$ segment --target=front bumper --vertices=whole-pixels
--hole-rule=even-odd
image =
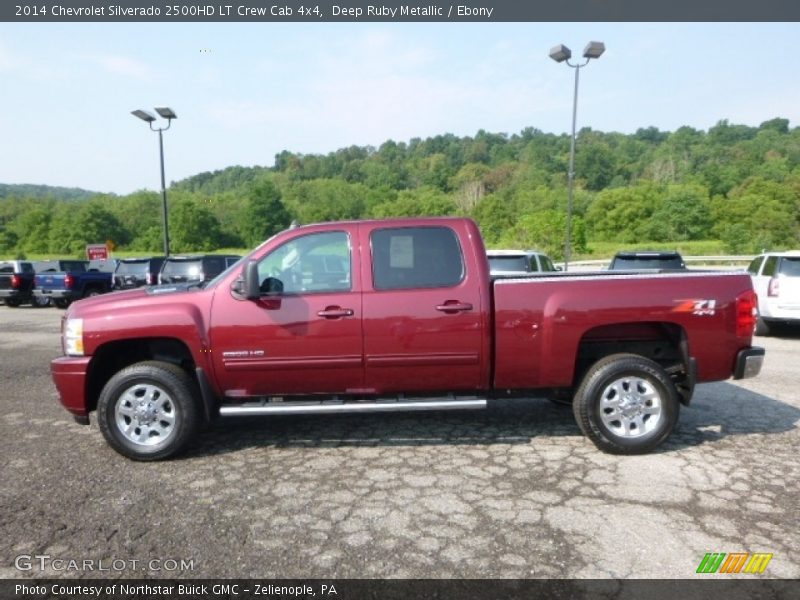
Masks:
[[[89,412],[87,404],[86,389],[87,373],[92,356],[73,357],[69,355],[51,360],[51,374],[56,387],[62,404],[73,416],[81,418],[88,417]]]
[[[764,348],[758,347],[752,347],[740,351],[737,356],[734,372],[734,379],[738,379],[749,378],[757,376],[760,372],[763,362],[765,356],[765,352]]]

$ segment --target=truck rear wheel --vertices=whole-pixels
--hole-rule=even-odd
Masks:
[[[118,452],[134,460],[151,461],[171,457],[183,450],[197,432],[201,422],[201,412],[197,400],[197,386],[182,369],[173,364],[159,361],[147,361],[134,364],[116,373],[103,388],[98,401],[98,424],[107,442]]]
[[[678,393],[671,379],[657,363],[641,356],[632,354],[616,354],[601,359],[591,367],[584,377],[573,399],[573,409],[576,420],[581,429],[597,447],[606,452],[617,454],[641,454],[651,451],[669,437],[678,419],[680,404]]]
[[[55,306],[61,309],[65,309],[69,307],[71,301],[63,298],[59,298],[54,300]]]

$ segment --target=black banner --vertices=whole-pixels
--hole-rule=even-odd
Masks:
[[[618,22],[659,21],[696,21],[719,22],[750,21],[800,21],[800,1],[790,0],[572,0],[567,2],[523,0],[463,0],[459,3],[438,2],[422,3],[397,2],[392,0],[370,3],[363,0],[319,1],[287,0],[282,2],[258,0],[191,1],[185,0],[18,0],[0,3],[0,21],[21,22],[185,22],[189,21],[216,22],[499,22],[595,21]]]
[[[719,597],[728,600],[779,600],[800,598],[800,580],[746,579],[723,578],[715,575],[708,579],[678,580],[363,580],[352,579],[278,580],[211,579],[181,580],[46,579],[0,580],[0,597],[4,600],[42,600],[49,599],[72,600],[283,600],[288,599],[311,600],[470,600],[474,599],[511,600],[539,600],[552,599],[575,600],[602,598],[663,600],[677,598],[684,600],[711,600]]]

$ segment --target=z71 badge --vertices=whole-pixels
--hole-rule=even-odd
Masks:
[[[671,312],[686,313],[690,313],[699,316],[712,316],[715,314],[716,304],[716,300],[712,299],[692,299],[688,300],[681,300],[679,304]]]

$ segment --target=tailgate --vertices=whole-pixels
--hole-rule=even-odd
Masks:
[[[47,272],[45,273],[37,274],[35,277],[36,288],[44,291],[58,289],[65,289],[65,273],[61,272]]]

